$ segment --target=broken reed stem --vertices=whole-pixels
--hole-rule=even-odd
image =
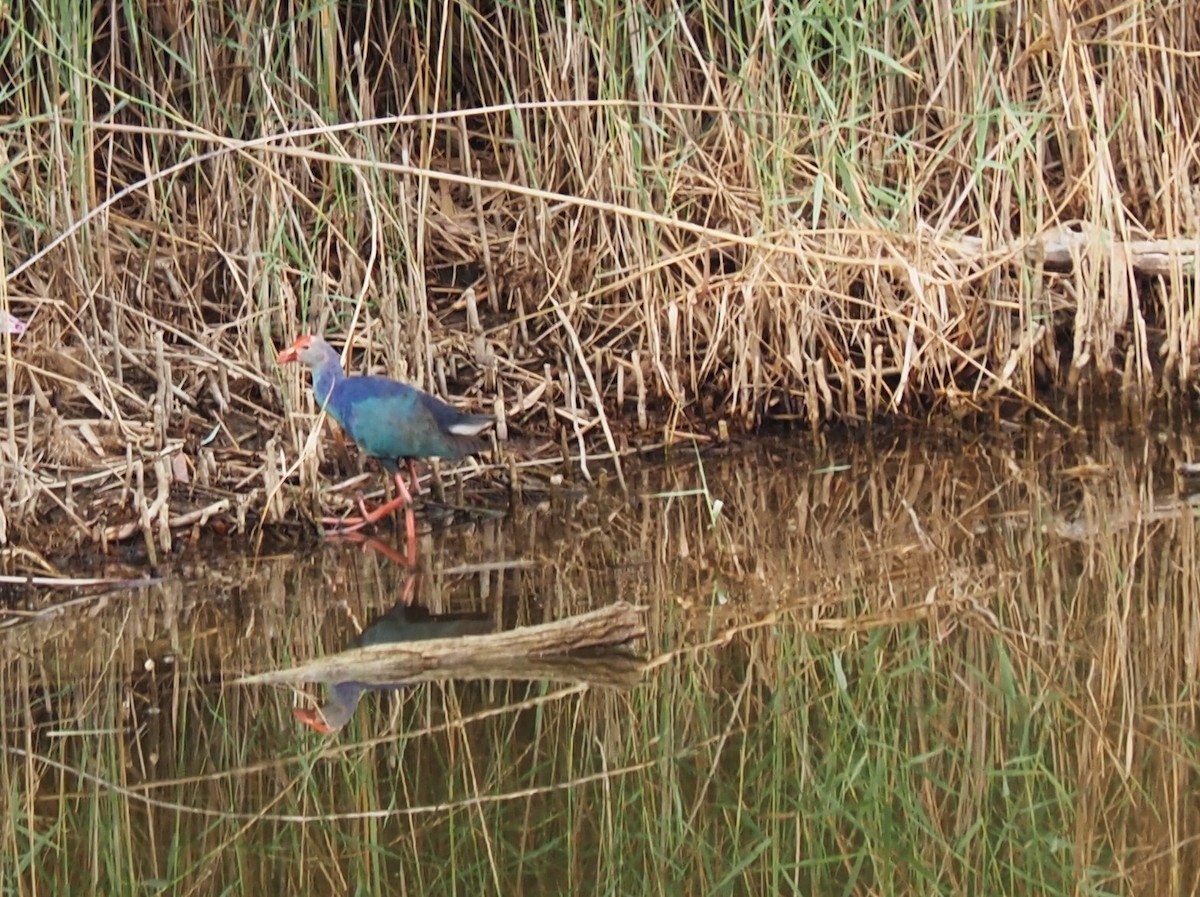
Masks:
[[[602,395],[593,376],[577,332],[569,317],[562,308],[556,297],[549,295],[549,300],[552,304],[574,351],[576,358],[590,389],[594,407],[608,446],[622,491],[628,491],[616,443],[606,414]]]
[[[157,577],[121,578],[82,577],[38,576],[33,575],[27,576],[0,574],[0,583],[8,585],[35,586],[58,588],[77,588],[99,586],[110,586],[116,588],[138,588],[150,585],[160,581]]]

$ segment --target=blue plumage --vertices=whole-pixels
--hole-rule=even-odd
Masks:
[[[483,427],[491,420],[465,415],[434,397],[405,384],[380,376],[346,377],[335,383],[326,407],[330,414],[365,453],[380,460],[391,473],[395,472],[400,460],[435,457],[456,459],[483,449],[483,442],[476,436],[451,432],[450,428],[456,426]]]
[[[455,459],[481,451],[486,445],[477,435],[492,422],[489,417],[464,413],[429,394],[407,384],[381,376],[347,376],[342,370],[339,357],[333,347],[316,337],[302,337],[293,348],[297,360],[306,362],[313,371],[315,397],[347,434],[364,452],[380,461],[394,475],[403,460],[434,457]],[[307,338],[308,344],[297,348]]]

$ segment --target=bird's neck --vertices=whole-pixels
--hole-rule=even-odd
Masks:
[[[336,386],[346,376],[335,356],[332,362],[321,364],[313,368],[313,385],[315,397],[319,406],[323,408],[327,403],[331,394]]]

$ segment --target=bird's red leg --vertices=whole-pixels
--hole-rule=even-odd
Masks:
[[[407,458],[407,468],[409,472],[411,483],[411,494],[415,496],[420,493],[420,487],[414,458]]]
[[[415,524],[415,516],[412,506],[412,496],[404,486],[402,473],[398,470],[395,475],[398,490],[405,501],[406,544],[410,565],[415,565],[417,554]],[[409,462],[410,468],[413,463],[410,458]]]

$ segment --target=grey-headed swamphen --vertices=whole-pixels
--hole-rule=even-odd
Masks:
[[[399,496],[369,512],[360,497],[361,518],[335,518],[322,521],[348,531],[360,529],[399,509],[406,508],[406,532],[410,559],[415,557],[415,523],[410,504],[419,488],[414,459],[433,457],[455,459],[482,451],[487,445],[479,434],[494,421],[491,417],[464,413],[416,387],[382,376],[349,376],[344,373],[337,351],[320,336],[304,335],[278,354],[277,363],[302,362],[311,368],[316,401],[366,454],[379,460],[396,483]],[[402,460],[407,466],[411,480],[411,494],[400,469]]]

